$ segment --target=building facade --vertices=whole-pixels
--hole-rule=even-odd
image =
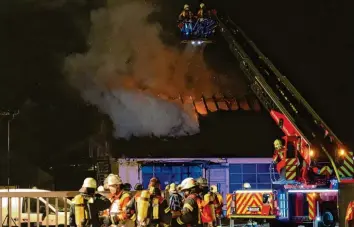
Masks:
[[[271,158],[199,158],[195,159],[191,158],[185,158],[179,159],[168,158],[164,159],[119,159],[118,162],[119,174],[124,182],[130,182],[133,186],[137,183],[142,183],[146,188],[151,177],[158,177],[162,184],[163,190],[167,184],[174,183],[178,184],[184,179],[188,177],[198,178],[202,176],[208,179],[211,185],[217,185],[219,190],[224,196],[228,193],[242,188],[243,183],[247,182],[251,184],[252,188],[257,189],[270,189],[272,180],[273,175],[271,171]]]

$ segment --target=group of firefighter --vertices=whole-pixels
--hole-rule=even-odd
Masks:
[[[110,174],[106,179],[103,186],[97,187],[96,179],[90,178],[85,179],[79,194],[73,198],[70,210],[69,226],[79,226],[102,227],[106,226],[133,227],[166,227],[170,226],[175,227],[191,227],[195,226],[206,227],[211,227],[219,225],[222,212],[223,200],[221,194],[217,193],[217,188],[214,184],[209,188],[207,179],[203,178],[194,179],[192,178],[187,178],[182,181],[180,185],[172,184],[166,186],[164,191],[161,190],[161,182],[155,177],[151,178],[149,183],[148,188],[144,189],[142,184],[135,185],[134,191],[130,191],[130,184],[124,184],[120,177],[114,174]]]
[[[200,3],[200,7],[197,12],[197,14],[194,14],[191,10],[189,5],[187,4],[185,4],[182,11],[179,16],[179,20],[181,21],[185,20],[189,20],[194,19],[195,16],[199,19],[207,18],[211,16],[211,11],[207,9],[205,4],[204,3]]]

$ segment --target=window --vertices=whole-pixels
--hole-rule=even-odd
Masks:
[[[271,189],[271,184],[257,184],[257,189]]]
[[[242,174],[230,174],[230,175],[229,179],[231,184],[236,183],[241,184],[243,183]]]
[[[270,179],[270,175],[269,173],[267,174],[258,174],[257,177],[257,183],[262,183],[260,184],[264,183],[263,184],[265,183],[268,184],[272,181]]]
[[[251,186],[253,182],[253,184],[256,183],[257,183],[257,175],[255,174],[244,174],[243,177],[243,183],[247,182],[251,184]]]
[[[169,166],[164,166],[162,167],[161,168],[161,172],[163,173],[167,173],[167,174],[171,173],[171,167]]]
[[[152,175],[153,171],[153,167],[151,166],[143,166],[141,169],[143,173],[151,173]]]
[[[257,164],[257,171],[258,175],[260,173],[269,173],[269,170],[270,164]]]
[[[229,172],[232,173],[242,173],[242,168],[241,164],[230,164],[229,167]]]
[[[271,178],[269,169],[270,165],[269,163],[257,163],[253,164],[230,164],[229,167],[230,192],[237,190],[242,189],[242,184],[246,182],[250,183],[252,188],[257,189],[271,189]]]
[[[179,166],[172,166],[172,173],[181,173],[181,167]]]
[[[256,173],[257,171],[257,164],[243,164],[243,168],[242,169],[243,173]]]

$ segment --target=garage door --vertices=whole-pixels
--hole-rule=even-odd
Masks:
[[[163,190],[167,184],[174,183],[178,184],[184,179],[190,177],[197,178],[202,176],[202,167],[199,165],[183,165],[179,164],[181,165],[146,165],[142,166],[141,170],[142,172],[142,181],[145,189],[147,187],[150,179],[154,176],[158,178],[161,182]]]

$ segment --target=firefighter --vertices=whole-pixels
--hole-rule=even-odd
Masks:
[[[150,198],[151,203],[150,204],[152,213],[150,215],[150,226],[153,227],[157,226],[166,227],[171,223],[171,213],[168,202],[167,201],[162,195],[160,188],[155,187],[152,191]]]
[[[200,197],[198,194],[198,186],[197,182],[193,179],[189,179],[189,180],[185,182],[182,186],[181,191],[183,192],[185,199],[185,201],[181,212],[181,216],[177,218],[176,222],[180,225],[185,225],[188,227],[193,227],[191,226],[200,227],[202,226],[199,213],[200,211],[200,205],[202,202]]]
[[[92,178],[86,178],[83,183],[82,188],[78,191],[81,193],[73,198],[70,210],[69,226],[78,226],[83,227],[90,226],[92,227],[101,226],[99,219],[99,212],[106,209],[110,207],[111,203],[108,199],[101,195],[96,193],[96,189],[97,185],[96,180]]]
[[[143,185],[141,183],[137,183],[134,187],[134,189],[136,192],[144,190],[143,189]]]
[[[208,15],[206,7],[204,3],[201,3],[200,6],[199,11],[198,9],[197,15],[198,19],[203,19],[207,17]]]
[[[131,198],[132,192],[131,194],[131,189],[132,187],[130,183],[125,183],[123,186],[123,193],[128,193],[130,196]]]
[[[157,188],[161,189],[161,184],[159,179],[155,177],[152,177],[149,182],[148,187],[149,190],[156,187]]]
[[[130,193],[124,192],[123,189],[124,185],[121,179],[118,175],[112,174],[110,174],[107,178],[107,185],[109,189],[112,205],[109,210],[109,214],[108,218],[105,219],[105,224],[108,225],[119,226],[132,227],[134,226],[134,222],[127,217],[126,212],[126,207],[129,202],[131,199]]]
[[[138,199],[136,196],[134,202],[130,202],[127,207],[131,215],[131,219],[136,222],[136,226],[139,227],[149,226],[154,227],[166,227],[170,224],[171,220],[171,214],[170,209],[168,205],[167,200],[162,197],[160,188],[153,187],[149,190],[143,190],[140,194]]]
[[[177,219],[181,214],[182,207],[183,203],[183,198],[178,192],[176,186],[177,185],[173,183],[170,185],[169,194],[170,192],[169,202],[169,206],[171,210],[172,217],[171,226],[174,227],[179,226],[178,222],[177,224]]]
[[[216,216],[215,205],[219,204],[218,203],[217,200],[216,195],[212,193],[209,189],[208,184],[208,180],[205,178],[200,177],[200,178],[196,179],[200,189],[200,195],[203,201],[202,205],[201,216],[201,220],[204,226],[207,226],[212,227],[216,221]]]
[[[127,203],[126,209],[126,213],[127,217],[131,219],[131,220],[135,222],[136,220],[136,216],[137,202],[139,199],[143,190],[143,185],[139,183],[137,183],[134,187],[135,193],[134,195],[128,204]]]
[[[168,184],[167,184],[164,191],[164,197],[168,202],[169,204],[170,192],[169,194],[170,189],[170,185]]]
[[[219,193],[216,185],[212,185],[210,188],[210,190],[217,198],[217,202],[218,202],[215,206],[216,217],[217,221],[217,226],[221,225],[221,219],[223,203],[223,198],[221,194]]]
[[[277,165],[276,166],[277,171],[280,175],[280,181],[284,181],[286,179],[285,176],[285,169],[287,168],[284,168],[286,164],[285,160],[286,158],[286,151],[280,139],[276,139],[274,142],[274,148],[273,163]]]
[[[179,21],[182,21],[190,19],[191,13],[191,12],[190,8],[188,4],[185,4],[183,9],[179,16]]]

